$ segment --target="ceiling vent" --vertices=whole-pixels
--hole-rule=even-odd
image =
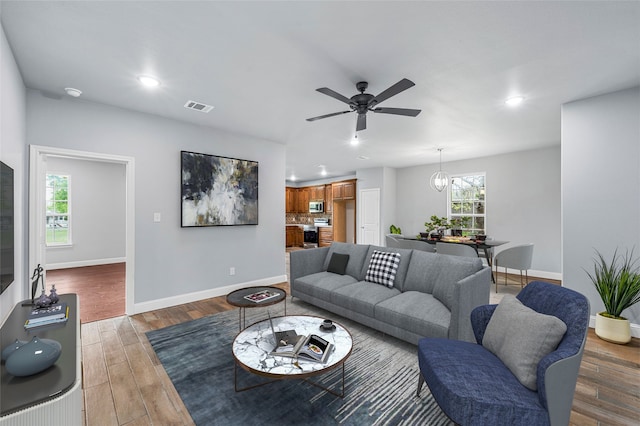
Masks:
[[[199,111],[204,113],[208,113],[210,111],[215,107],[198,102],[190,100],[189,99],[184,106],[185,108],[194,110]]]

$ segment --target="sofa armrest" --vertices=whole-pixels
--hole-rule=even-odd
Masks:
[[[477,343],[481,345],[486,328],[494,312],[498,305],[496,303],[491,305],[482,305],[477,307],[472,310],[471,315],[471,321],[474,334]]]
[[[297,278],[307,275],[324,271],[324,263],[329,251],[329,247],[323,247],[312,249],[298,250],[290,252],[290,273],[289,282],[293,293],[294,283]]]
[[[491,282],[491,269],[485,266],[482,270],[455,283],[453,302],[451,308],[451,321],[449,329],[449,338],[471,342],[474,342],[474,334],[471,324],[471,312],[475,307],[489,303],[489,298]]]

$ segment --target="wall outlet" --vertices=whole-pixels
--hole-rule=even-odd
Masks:
[[[160,222],[161,220],[161,213],[156,213],[158,212],[154,213],[153,218],[154,222]]]
[[[235,275],[235,267],[230,267],[229,271],[229,275]]]

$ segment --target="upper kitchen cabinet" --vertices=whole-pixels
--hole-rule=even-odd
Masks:
[[[296,188],[286,187],[286,213],[298,213],[298,189]]]
[[[297,213],[308,213],[309,211],[310,192],[309,188],[298,188]]]
[[[309,187],[310,195],[309,201],[325,201],[325,185],[321,185],[317,186]]]
[[[355,180],[350,181],[338,182],[332,184],[332,197],[334,201],[341,200],[355,200]]]
[[[333,204],[332,185],[326,185],[325,188],[325,200],[324,205],[325,213],[330,214],[332,213],[333,209]]]

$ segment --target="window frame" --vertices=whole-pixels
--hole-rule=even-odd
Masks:
[[[472,217],[473,222],[472,222],[471,227],[462,229],[464,235],[486,234],[487,226],[487,179],[486,172],[470,172],[466,173],[459,173],[450,175],[450,184],[447,189],[447,217],[450,222],[453,217]],[[474,211],[471,213],[455,213],[453,210],[453,201],[454,179],[466,177],[479,177],[483,177],[484,183],[484,191],[482,199],[468,199],[462,198],[459,202],[473,202],[482,201],[484,209],[482,214]],[[476,218],[480,217],[483,219],[483,228],[473,227]]]
[[[72,222],[71,183],[72,181],[70,173],[64,172],[51,172],[47,171],[45,175],[45,212],[44,216],[45,222],[45,244],[47,248],[68,247],[73,246],[72,233]],[[48,192],[50,187],[49,182],[49,176],[58,176],[66,178],[67,184],[67,196],[66,200],[67,206],[67,212],[60,214],[56,212],[50,214],[47,209],[50,202],[56,203],[55,195],[51,201],[48,197]],[[67,237],[65,242],[50,242],[48,237],[49,233],[49,228],[48,223],[50,217],[54,217],[53,222],[61,219],[55,219],[55,217],[66,217],[66,223]],[[55,226],[52,231],[55,233]]]

